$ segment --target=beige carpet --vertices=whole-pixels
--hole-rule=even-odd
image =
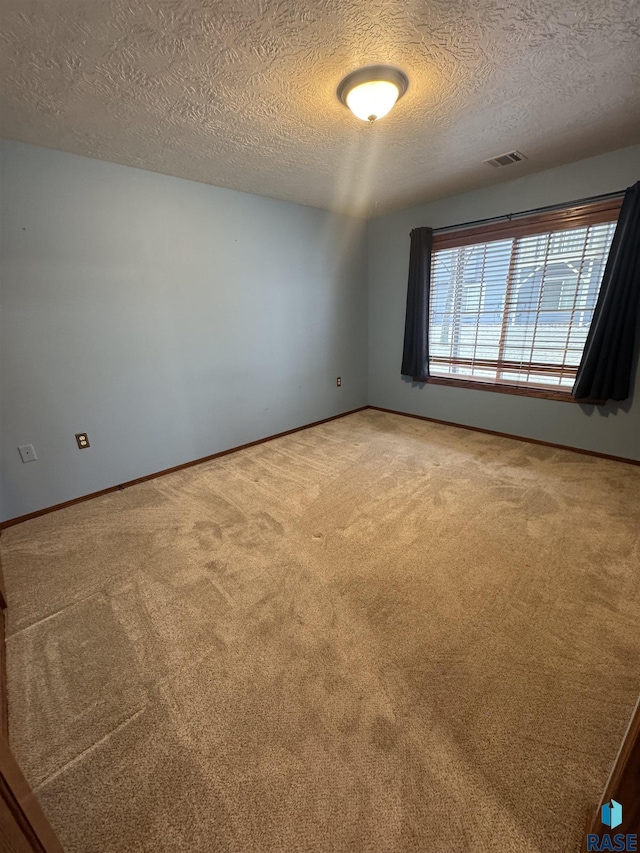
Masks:
[[[8,652],[11,744],[68,853],[239,851],[243,853],[321,852],[578,851],[587,807],[598,799],[640,687],[640,468],[373,411],[366,411],[7,529],[0,540],[10,606]]]

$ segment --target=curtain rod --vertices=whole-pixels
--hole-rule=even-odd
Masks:
[[[452,231],[454,230],[482,225],[494,222],[507,221],[517,218],[556,210],[604,200],[611,199],[624,195],[627,190],[622,190],[588,197],[569,202],[565,202],[504,215],[486,218],[433,229],[434,234]]]

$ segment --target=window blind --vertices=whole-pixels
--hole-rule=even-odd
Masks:
[[[566,213],[552,221],[502,223],[481,239],[482,234],[443,234],[444,247],[438,249],[434,240],[429,317],[429,367],[431,376],[570,392],[581,359],[617,220],[619,204],[606,213],[599,210],[596,215],[568,218]]]

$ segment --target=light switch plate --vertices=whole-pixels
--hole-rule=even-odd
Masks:
[[[38,458],[33,445],[29,444],[27,445],[23,445],[18,447],[19,452],[23,463],[34,461]]]

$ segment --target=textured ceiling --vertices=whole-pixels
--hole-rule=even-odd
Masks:
[[[367,216],[518,176],[640,141],[640,5],[634,0],[277,0],[2,0],[0,132],[7,137],[245,191]],[[371,126],[359,122],[336,100],[335,89],[343,76],[357,67],[376,63],[394,64],[410,77],[409,91],[388,117]],[[522,150],[530,160],[498,171],[480,161],[514,148]]]

